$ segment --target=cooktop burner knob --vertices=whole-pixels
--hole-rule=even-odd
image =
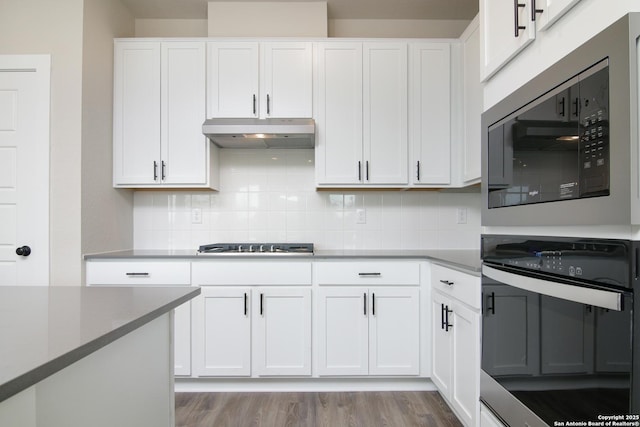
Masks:
[[[238,245],[238,252],[243,252],[243,250],[242,245]]]
[[[272,245],[270,247],[270,252],[275,252],[275,247],[276,246]]]
[[[259,252],[265,252],[265,250],[264,245],[261,244],[259,248]]]

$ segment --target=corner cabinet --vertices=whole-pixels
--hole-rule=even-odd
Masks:
[[[207,97],[208,117],[238,118],[312,118],[313,56],[311,42],[208,42]]]
[[[316,178],[318,186],[406,186],[408,182],[407,162],[408,156],[407,123],[407,43],[371,43],[329,42],[317,44],[317,115]]]
[[[472,427],[477,425],[480,413],[479,391],[480,371],[480,278],[445,267],[433,263],[431,272],[432,284],[432,343],[433,359],[432,380],[444,398],[465,426]]]
[[[205,118],[205,42],[120,41],[116,40],[114,52],[114,132],[113,136],[114,162],[113,181],[114,187],[153,188],[216,188],[218,184],[217,173],[217,149],[202,135],[201,128]]]

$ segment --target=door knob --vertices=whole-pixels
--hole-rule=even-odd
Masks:
[[[31,248],[28,246],[23,246],[16,249],[16,254],[20,256],[29,256],[31,252]]]

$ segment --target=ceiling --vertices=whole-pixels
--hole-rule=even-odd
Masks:
[[[434,19],[451,20],[455,19],[470,20],[477,14],[479,5],[478,0],[327,0],[328,14],[328,19]],[[128,7],[135,18],[144,19],[207,19],[207,2],[216,0],[121,0],[122,3]],[[305,2],[318,0],[276,0],[283,2],[290,1]],[[248,1],[265,2],[274,0],[245,0]],[[233,1],[231,0],[217,0],[220,1]]]

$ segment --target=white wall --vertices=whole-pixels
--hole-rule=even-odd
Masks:
[[[208,33],[208,23],[206,19],[135,19],[135,37],[207,37]]]
[[[480,224],[480,194],[476,187],[465,192],[410,191],[314,191],[314,150],[257,150],[221,149],[221,190],[217,192],[161,192],[139,191],[135,193],[134,222],[134,246],[138,249],[196,249],[200,244],[237,241],[256,242],[312,242],[320,249],[378,249],[479,248]],[[467,208],[468,224],[457,224],[455,212],[459,208]],[[356,224],[356,209],[366,209],[366,224]],[[192,209],[201,209],[202,223],[192,224]]]
[[[113,38],[133,36],[134,30],[134,21],[129,11],[117,0],[84,0],[83,62],[82,77],[82,166],[81,183],[82,201],[81,250],[83,254],[129,248],[133,247],[133,192],[129,190],[117,190],[112,187],[112,131],[113,91]]]
[[[630,11],[640,11],[640,0],[581,0],[576,6],[546,31],[538,31],[534,42],[526,48],[487,82],[484,88],[484,110],[489,108],[540,73],[609,25]]]
[[[379,37],[384,38],[456,38],[461,35],[470,22],[469,20],[430,20],[408,19],[331,19],[329,22],[329,37],[370,37],[375,38]]]

